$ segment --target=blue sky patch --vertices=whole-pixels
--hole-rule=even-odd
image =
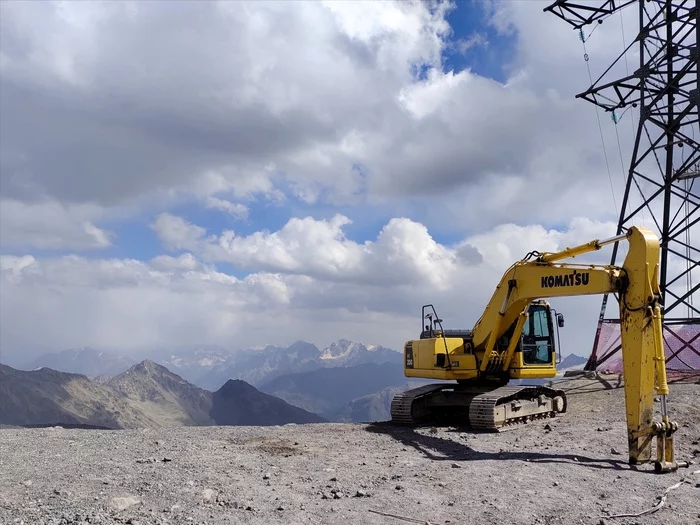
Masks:
[[[470,68],[473,73],[503,83],[507,81],[507,68],[514,54],[515,47],[517,43],[517,33],[513,32],[505,34],[499,33],[496,28],[488,23],[488,10],[491,3],[477,0],[455,1],[456,7],[445,17],[452,28],[453,33],[443,57],[445,70],[452,70],[456,73],[466,68]]]
[[[160,240],[150,226],[156,217],[157,213],[140,215],[118,223],[104,222],[97,222],[97,226],[112,233],[112,246],[102,249],[93,251],[94,255],[100,258],[115,258],[119,259],[134,258],[145,261],[164,253]],[[81,256],[89,254],[81,252]]]

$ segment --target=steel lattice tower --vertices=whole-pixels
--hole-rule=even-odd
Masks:
[[[643,223],[650,214],[652,222],[646,225],[656,230],[661,242],[660,283],[664,312],[664,335],[667,364],[672,361],[680,368],[700,369],[700,281],[697,277],[700,270],[700,245],[697,240],[700,229],[700,143],[700,78],[699,57],[700,27],[697,23],[700,9],[700,0],[600,0],[593,2],[558,0],[544,9],[569,23],[585,43],[583,29],[603,22],[620,10],[636,4],[639,26],[638,34],[617,59],[585,92],[575,95],[611,113],[614,121],[631,108],[638,112],[638,123],[616,234],[624,232],[627,226]],[[619,320],[605,318],[608,295],[603,300],[592,352],[585,369],[593,370],[620,350],[619,335],[608,349],[601,350],[601,329],[614,325],[619,332]],[[620,79],[610,72],[631,49],[639,52],[639,67]],[[618,243],[613,248],[611,264],[618,258]],[[695,246],[691,238],[692,229],[696,235]]]

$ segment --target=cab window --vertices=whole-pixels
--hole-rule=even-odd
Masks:
[[[552,359],[552,343],[547,309],[542,307],[535,307],[530,309],[528,319],[523,328],[522,335],[523,335],[522,344],[523,360],[526,365],[534,365],[549,364]]]

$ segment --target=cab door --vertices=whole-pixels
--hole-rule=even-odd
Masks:
[[[532,304],[529,310],[528,318],[523,328],[518,349],[514,357],[510,375],[514,378],[543,378],[552,377],[556,374],[555,361],[554,335],[550,312],[548,305],[540,305]]]

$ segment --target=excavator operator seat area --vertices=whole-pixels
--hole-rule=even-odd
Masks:
[[[534,305],[530,307],[528,319],[523,327],[522,334],[522,344],[523,364],[526,366],[540,366],[552,363],[554,350],[552,323],[549,309],[545,306]]]

